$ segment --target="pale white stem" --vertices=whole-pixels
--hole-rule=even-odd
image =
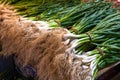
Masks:
[[[65,40],[70,39],[77,39],[81,36],[77,35],[75,35],[71,33],[67,34],[65,34],[64,37]]]
[[[66,52],[71,53],[72,53],[73,49],[75,51],[75,48],[78,46],[77,41],[78,40],[73,40],[75,41],[71,42],[72,46],[66,50]],[[74,52],[74,53],[75,53],[76,52]]]
[[[97,66],[96,67],[96,62],[97,61],[93,60],[90,65],[90,70],[91,68],[90,74],[93,75],[95,70]]]
[[[96,55],[90,56],[89,56],[85,54],[81,55],[79,55],[77,56],[85,59],[89,59],[96,58]]]
[[[72,45],[77,44],[79,40],[77,39],[75,39],[70,42]]]
[[[82,69],[88,69],[89,67],[85,65],[81,66],[84,68]]]
[[[70,39],[67,39],[64,43],[64,45],[68,45],[70,43]]]
[[[91,62],[93,59],[86,59],[84,60],[85,59],[81,60],[85,63]]]
[[[76,51],[76,54],[81,55],[82,53],[82,51]]]
[[[95,64],[94,66],[91,70],[91,74],[93,75],[96,68]]]
[[[77,53],[76,52],[74,48],[73,50],[73,54]]]
[[[75,50],[75,54],[78,54],[78,50]]]

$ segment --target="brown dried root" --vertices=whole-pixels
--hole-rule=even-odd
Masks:
[[[9,55],[14,54],[15,60],[16,65],[20,67],[25,67],[23,66],[29,65],[33,67],[36,71],[37,75],[35,77],[36,80],[90,80],[91,78],[91,76],[89,76],[90,69],[89,66],[85,67],[82,61],[83,58],[79,57],[75,57],[77,56],[74,54],[68,54],[68,51],[72,51],[73,47],[74,48],[76,47],[70,43],[71,44],[67,44],[66,42],[69,38],[64,39],[64,35],[66,34],[70,34],[69,31],[63,28],[52,29],[47,26],[47,24],[41,21],[35,22],[36,21],[31,21],[24,18],[23,18],[15,13],[10,7],[0,4],[0,40],[2,47],[2,53],[4,56],[8,56]],[[69,48],[70,50],[67,49]]]

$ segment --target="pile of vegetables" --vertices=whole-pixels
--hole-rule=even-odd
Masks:
[[[95,76],[93,77],[95,77],[98,71],[108,66],[113,63],[120,61],[120,17],[120,12],[118,12],[118,8],[113,8],[113,7],[112,3],[103,1],[96,1],[94,0],[92,3],[91,1],[86,3],[81,0],[54,0],[56,1],[50,0],[19,0],[6,0],[16,7],[20,13],[20,14],[33,20],[40,20],[44,21],[48,23],[50,27],[54,28],[59,27],[68,28],[66,29],[70,30],[73,36],[72,37],[75,41],[76,39],[76,46],[72,47],[75,49],[76,52],[74,53],[80,55],[87,54],[89,58],[90,57],[96,55],[97,58],[94,59],[97,59],[90,64],[93,64],[97,66],[94,66],[92,74]],[[25,6],[20,6],[23,5]]]
[[[86,51],[88,51],[87,48],[88,50],[90,46],[92,49],[93,45],[95,49],[92,50],[91,48],[91,51],[89,51],[89,55],[96,55],[94,54],[98,55],[99,59],[95,61],[99,61],[94,63],[97,63],[97,67],[99,67],[96,69],[101,69],[107,67],[105,66],[109,66],[112,63],[120,61],[120,52],[119,54],[120,48],[120,32],[119,34],[120,30],[120,13],[117,13],[110,15],[105,18],[98,23],[95,27],[96,28],[94,28],[88,32],[87,36],[88,35],[87,37],[86,34],[80,34],[80,38],[78,42],[77,53],[77,54],[81,54]]]

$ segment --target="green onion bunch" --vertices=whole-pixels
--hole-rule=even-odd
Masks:
[[[89,56],[97,55],[96,60],[91,64],[94,64],[94,68],[92,70],[92,74],[94,77],[95,78],[97,74],[98,71],[116,62],[119,62],[120,60],[120,52],[119,54],[120,48],[120,40],[116,40],[115,38],[112,38],[108,40],[101,44],[97,44],[97,48],[91,51],[87,52]]]
[[[73,26],[74,30],[75,28],[77,32],[77,34],[84,33],[92,29],[103,19],[109,15],[113,14],[117,12],[116,9],[112,8],[112,5],[110,4],[106,5],[108,6],[103,7],[98,10],[93,10],[88,12],[90,13],[86,14],[85,15],[85,16]]]
[[[87,59],[91,59],[94,57],[95,60],[92,61],[91,64],[93,68],[91,68],[92,70],[92,75],[96,76],[96,75],[99,70],[104,68],[115,62],[116,62],[120,61],[120,12],[117,12],[118,9],[112,7],[112,4],[108,2],[101,1],[95,2],[91,2],[91,1],[86,3],[81,0],[36,0],[6,0],[16,7],[20,13],[20,14],[33,20],[42,20],[48,23],[49,27],[55,28],[60,27],[67,28],[71,33],[72,34],[65,35],[64,38],[66,39],[71,38],[65,43],[69,43],[68,44],[73,42],[74,44],[72,44],[73,46],[69,49],[70,51],[74,48],[76,54],[82,57],[83,56],[87,54],[88,55],[86,61]],[[75,41],[77,42],[74,43],[74,40]]]
[[[114,13],[116,14],[109,15],[109,16],[105,18],[96,25],[93,29],[86,33],[80,34],[79,37],[80,38],[78,42],[79,46],[77,48],[80,53],[85,51],[89,51],[86,49],[92,50],[90,49],[94,49],[97,45],[95,44],[101,44],[106,41],[112,38],[115,38],[116,40],[118,39],[119,41],[120,35],[119,31],[120,33],[120,13]]]

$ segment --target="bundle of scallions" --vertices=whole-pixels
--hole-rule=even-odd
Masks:
[[[116,62],[120,61],[120,52],[119,54],[120,48],[120,14],[119,12],[108,16],[101,21],[91,30],[89,32],[77,35],[66,35],[66,38],[76,39],[76,44],[74,45],[77,45],[72,47],[76,49],[76,54],[83,55],[85,54],[83,53],[87,53],[88,57],[95,55],[97,55],[97,58],[94,59],[97,59],[93,62],[94,66],[93,71],[93,75],[96,76],[97,71],[99,71],[101,69],[106,67],[107,66],[108,66],[113,63]]]
[[[102,1],[96,2],[92,2],[84,3],[78,0],[65,0],[55,0],[57,1],[49,0],[34,0],[36,1],[30,0],[32,1],[26,0],[13,0],[12,5],[16,6],[16,7],[22,16],[23,15],[33,20],[42,20],[48,23],[50,27],[55,27],[53,28],[60,27],[61,27],[69,29],[72,33],[69,35],[65,35],[66,40],[67,39],[70,38],[70,40],[75,41],[74,45],[70,48],[74,49],[76,54],[80,55],[80,57],[87,58],[85,59],[89,62],[92,58],[95,59],[91,62],[92,72],[91,72],[95,79],[97,73],[99,70],[104,68],[115,62],[116,62],[120,61],[120,12],[117,12],[117,9],[113,8],[111,3],[106,2]],[[23,6],[21,8],[21,5],[25,5]],[[86,55],[87,55],[87,57],[83,56]],[[12,0],[7,0],[10,1]],[[72,5],[71,3],[72,1]]]

